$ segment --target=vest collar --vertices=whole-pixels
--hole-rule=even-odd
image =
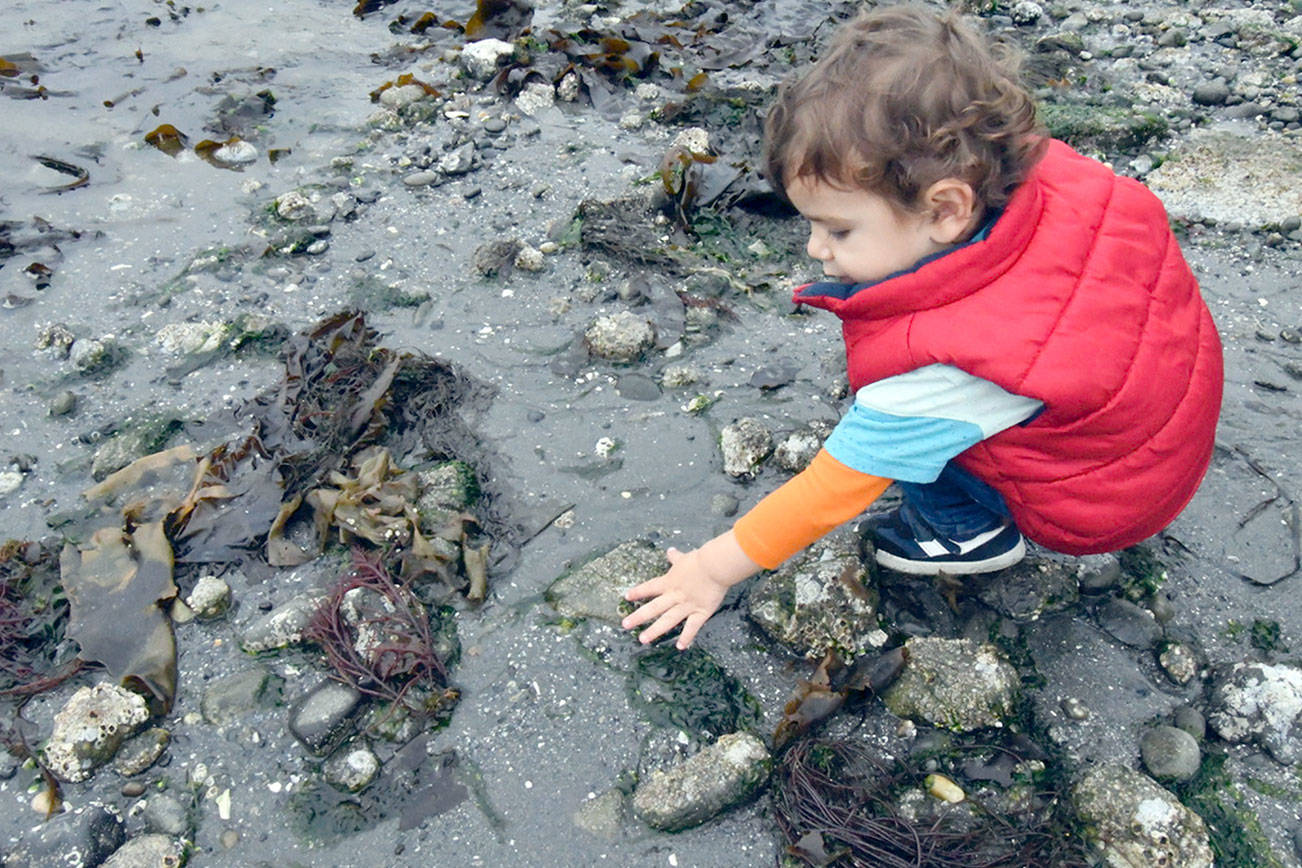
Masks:
[[[1039,221],[1044,204],[1041,176],[1046,163],[1055,162],[1059,143],[1053,141],[1045,155],[1014,193],[1005,209],[984,239],[972,241],[925,258],[908,269],[869,283],[851,284],[816,282],[797,287],[793,294],[793,302],[826,309],[845,319],[882,319],[943,306],[967,296],[998,278],[1012,266],[1029,243]]]

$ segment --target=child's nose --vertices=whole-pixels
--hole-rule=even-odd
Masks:
[[[810,257],[820,261],[825,261],[830,258],[830,254],[824,238],[815,230],[811,230],[807,244],[806,250]]]

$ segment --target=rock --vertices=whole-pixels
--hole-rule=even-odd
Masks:
[[[172,354],[188,354],[209,352],[218,348],[231,330],[228,324],[218,321],[206,321],[202,322],[183,322],[166,324],[160,328],[155,336],[155,341],[163,351]]]
[[[654,328],[648,320],[628,311],[623,311],[598,317],[588,326],[584,336],[587,347],[594,356],[618,363],[632,363],[656,342]]]
[[[63,868],[91,868],[102,864],[125,841],[125,831],[121,818],[101,803],[92,802],[52,816],[49,820],[33,827],[22,836],[15,847],[4,855],[4,868],[48,868],[53,865]]]
[[[655,771],[639,784],[633,795],[633,809],[637,816],[652,827],[665,831],[676,831],[697,825],[750,797],[767,779],[771,764],[770,756],[761,741],[749,733],[733,733],[722,737],[681,764],[665,771]]]
[[[772,451],[773,447],[772,435],[762,422],[757,419],[747,417],[735,421],[723,429],[720,436],[720,445],[722,453],[725,473],[735,478],[750,479],[758,472],[759,466]]]
[[[236,139],[223,145],[212,152],[212,159],[228,166],[247,165],[257,161],[259,153],[256,147],[247,141]]]
[[[1097,614],[1099,626],[1115,639],[1131,647],[1142,649],[1152,648],[1161,639],[1162,629],[1150,611],[1125,599],[1112,598],[1099,607]]]
[[[684,388],[704,382],[705,378],[702,372],[692,364],[673,364],[665,367],[661,375],[661,384],[668,389]]]
[[[1302,212],[1302,186],[1296,183],[1302,171],[1302,140],[1268,131],[1217,129],[1191,131],[1185,145],[1175,148],[1170,158],[1146,176],[1145,182],[1163,201],[1172,218],[1201,222],[1208,221],[1254,227],[1279,223]]]
[[[475,146],[473,142],[468,142],[463,145],[443,155],[437,163],[438,171],[451,176],[466,174],[474,168],[475,158]]]
[[[1035,24],[1044,14],[1043,8],[1032,0],[1019,0],[1010,8],[1008,13],[1014,23],[1020,26],[1027,26]]]
[[[611,789],[582,803],[573,816],[573,822],[576,827],[596,837],[612,840],[618,837],[624,820],[624,794],[617,789]]]
[[[283,220],[295,222],[313,218],[316,212],[307,196],[298,191],[290,191],[277,198],[273,203],[277,214]]]
[[[110,349],[108,342],[90,338],[82,338],[74,341],[69,350],[69,359],[77,370],[84,372],[93,370],[103,365],[109,359]]]
[[[442,179],[442,176],[438,172],[426,170],[412,173],[404,176],[402,182],[405,186],[412,187],[419,187],[428,186]]]
[[[1214,80],[1202,82],[1196,85],[1191,95],[1193,102],[1199,105],[1210,106],[1217,106],[1225,104],[1230,95],[1230,90],[1227,83],[1222,79],[1214,79]]]
[[[271,675],[265,668],[256,667],[214,679],[206,686],[201,702],[201,710],[205,721],[215,725],[225,725],[236,721],[256,707],[266,688]]]
[[[166,835],[156,834],[145,834],[132,839],[124,844],[103,863],[103,868],[177,868],[183,861],[184,849],[182,843]]]
[[[709,131],[701,127],[689,127],[679,132],[674,138],[671,144],[672,148],[680,148],[694,154],[709,154],[711,147]]]
[[[980,600],[1001,614],[1018,621],[1034,621],[1046,613],[1064,610],[1079,601],[1079,565],[1068,560],[1042,560],[1035,558],[1028,558],[1014,566],[995,574],[981,588],[978,594]]]
[[[170,741],[171,735],[169,731],[161,727],[153,727],[126,741],[118,751],[114,763],[114,768],[120,775],[127,777],[139,774],[151,767],[160,758]]]
[[[1141,773],[1116,764],[1104,764],[1090,768],[1073,790],[1072,797],[1078,816],[1085,824],[1085,836],[1097,847],[1104,864],[1129,868],[1164,865],[1186,868],[1212,868],[1213,860],[1205,825],[1201,817],[1181,804],[1175,796]]]
[[[732,517],[739,511],[740,502],[736,497],[729,494],[717,494],[711,497],[710,506],[711,514],[721,517]]]
[[[543,271],[545,267],[544,255],[541,250],[526,244],[522,246],[516,255],[514,262],[515,267],[523,271],[535,273]]]
[[[814,431],[807,430],[794,432],[785,437],[774,450],[773,457],[778,466],[791,473],[797,473],[806,468],[820,449],[825,438]]]
[[[379,98],[381,105],[397,110],[425,99],[429,96],[425,88],[418,84],[409,84],[399,86],[389,87],[380,93]]]
[[[515,102],[516,107],[524,114],[532,117],[554,105],[556,96],[555,87],[549,82],[539,82],[535,81],[527,84],[516,97]]]
[[[110,760],[124,741],[149,719],[147,704],[140,695],[113,684],[101,682],[93,687],[80,687],[55,716],[52,735],[45,749],[45,762],[54,775],[63,781],[78,782],[88,779],[96,768]]]
[[[39,350],[46,350],[57,359],[66,359],[75,340],[73,333],[63,323],[55,323],[45,326],[40,330],[34,343],[35,348]]]
[[[468,42],[461,52],[460,63],[465,72],[473,78],[483,81],[495,75],[499,64],[514,54],[514,46],[510,43],[494,38]]]
[[[182,803],[169,793],[163,792],[152,795],[142,804],[141,815],[146,827],[152,831],[177,837],[185,837],[190,834],[192,821],[191,814]]]
[[[976,643],[970,640],[915,637],[905,643],[906,664],[898,679],[884,692],[883,699],[888,709],[897,716],[910,719],[920,718],[938,727],[960,732],[1001,725],[1004,718],[1011,712],[1014,695],[1020,682],[1017,672],[999,653],[993,645]]]
[[[850,531],[842,531],[825,538],[765,577],[753,587],[748,596],[748,616],[768,635],[797,654],[810,659],[821,659],[829,649],[834,649],[847,661],[875,648],[869,637],[875,635],[878,597],[876,589],[868,584],[869,576],[858,555],[857,537]]]
[[[1206,722],[1204,717],[1196,708],[1185,706],[1177,710],[1174,716],[1174,726],[1188,733],[1196,740],[1200,741],[1205,737],[1206,729]]]
[[[379,773],[380,765],[378,758],[368,747],[361,746],[354,748],[340,751],[330,758],[323,767],[323,773],[328,783],[341,790],[353,793],[359,792],[369,785]]]
[[[546,593],[547,600],[562,616],[572,618],[595,618],[617,624],[621,619],[620,607],[626,604],[622,594],[632,586],[656,577],[666,571],[668,564],[662,551],[645,541],[634,540],[620,544],[609,552],[590,561],[555,581]]]
[[[362,696],[358,690],[334,681],[327,680],[320,683],[301,698],[291,710],[289,726],[291,733],[313,753],[319,756],[325,755],[348,734],[348,725],[360,704]]]
[[[206,575],[199,577],[186,602],[200,620],[209,620],[217,618],[225,614],[230,606],[231,589],[227,582],[215,576]]]
[[[1182,729],[1170,726],[1157,726],[1147,731],[1142,738],[1140,745],[1141,757],[1145,766],[1154,778],[1179,782],[1188,781],[1196,775],[1201,763],[1201,752],[1196,739],[1189,733]]]
[[[1225,741],[1235,743],[1255,741],[1280,763],[1291,764],[1302,758],[1302,671],[1297,666],[1254,663],[1239,663],[1214,687],[1209,704],[1208,725]]]
[[[473,266],[478,273],[486,277],[508,276],[514,266],[515,257],[524,245],[517,239],[511,238],[486,243],[476,248],[473,257]]]
[[[1199,664],[1197,657],[1191,648],[1183,643],[1175,642],[1168,642],[1160,650],[1158,656],[1158,662],[1171,680],[1177,684],[1182,685],[1187,684],[1196,676]]]
[[[301,641],[303,633],[323,598],[316,595],[298,595],[256,619],[243,631],[240,642],[243,650],[253,654],[284,648]]]
[[[417,478],[421,493],[416,504],[418,511],[423,513],[441,510],[466,510],[478,499],[479,489],[474,470],[466,463],[459,461],[450,461],[426,470],[417,471]]]
[[[22,485],[24,478],[22,472],[11,470],[0,471],[0,496],[6,496],[18,490]]]
[[[1121,579],[1122,572],[1120,560],[1114,553],[1081,556],[1076,559],[1078,565],[1077,576],[1079,589],[1084,592],[1091,593],[1101,592],[1116,587]]]
[[[68,415],[75,411],[77,404],[77,395],[70,390],[64,390],[55,396],[51,401],[49,407],[49,412],[51,416],[61,416]]]

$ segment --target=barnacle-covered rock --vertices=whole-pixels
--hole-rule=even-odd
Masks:
[[[1117,868],[1142,868],[1159,865],[1180,866],[1184,868],[1211,868],[1213,861],[1206,828],[1202,818],[1181,803],[1174,795],[1140,772],[1115,764],[1105,764],[1090,769],[1073,790],[1073,800],[1079,817],[1085,825],[1085,834],[1100,852],[1103,864]]]
[[[979,644],[970,640],[916,637],[905,643],[906,664],[898,679],[882,696],[886,705],[897,716],[912,719],[919,718],[938,727],[960,732],[1000,725],[1010,712],[1019,680],[1016,669],[990,643]]]
[[[45,751],[45,762],[54,775],[63,781],[78,782],[88,779],[98,767],[110,760],[124,741],[149,719],[148,708],[143,696],[110,683],[100,683],[92,687],[81,687],[54,718],[53,732]]]

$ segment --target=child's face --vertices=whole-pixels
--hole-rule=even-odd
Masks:
[[[820,262],[827,279],[848,283],[862,283],[876,281],[898,271],[907,269],[919,260],[948,246],[933,239],[933,221],[926,215],[901,215],[881,196],[865,190],[836,187],[814,177],[799,177],[787,185],[786,192],[791,202],[810,223],[810,234],[807,246],[808,255]]]

